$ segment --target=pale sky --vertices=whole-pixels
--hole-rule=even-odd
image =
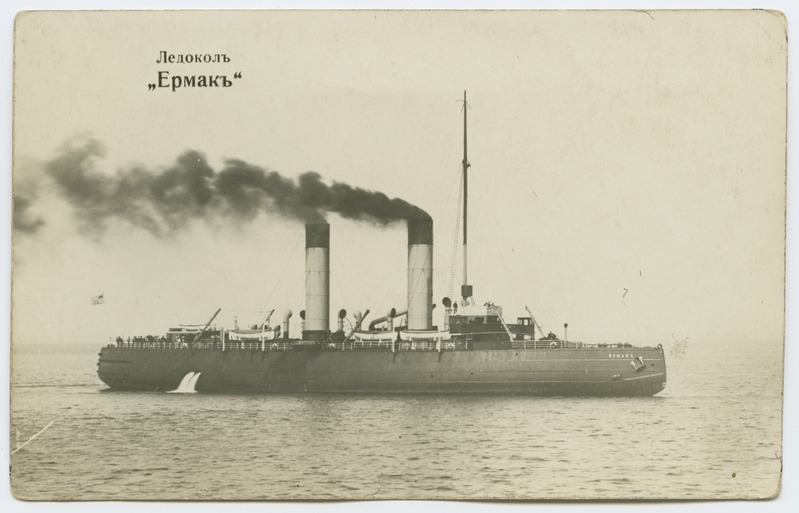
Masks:
[[[434,302],[449,294],[462,142],[462,115],[457,101],[469,90],[470,276],[478,300],[499,303],[512,320],[528,305],[544,328],[560,334],[568,321],[570,339],[592,342],[668,343],[688,339],[694,348],[757,341],[763,350],[781,351],[783,331],[786,45],[782,18],[764,11],[708,12],[537,12],[455,13],[403,12],[92,13],[28,14],[17,19],[14,190],[37,192],[32,209],[47,223],[34,234],[14,234],[14,344],[103,345],[112,334],[159,334],[177,323],[201,323],[221,306],[220,321],[230,328],[236,315],[242,324],[258,322],[261,311],[303,308],[303,225],[267,215],[245,225],[200,222],[167,241],[119,221],[99,240],[80,235],[74,213],[42,170],[66,140],[89,134],[104,144],[108,153],[95,166],[110,175],[136,165],[158,173],[188,149],[198,150],[217,171],[225,159],[236,158],[294,177],[313,169],[328,183],[343,182],[408,200],[431,213],[435,223]],[[403,226],[380,228],[331,216],[331,310],[370,308],[376,317],[392,306],[405,309],[406,238]],[[160,69],[182,74],[243,74],[230,88],[147,91]],[[230,64],[156,65],[160,49],[176,53],[227,53]],[[102,292],[107,304],[91,307],[88,299]]]

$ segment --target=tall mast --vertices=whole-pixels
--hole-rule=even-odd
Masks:
[[[465,304],[472,295],[472,287],[468,285],[468,278],[467,227],[468,186],[468,176],[467,171],[470,166],[467,154],[467,111],[466,90],[464,90],[463,111],[464,115],[463,124],[464,122],[463,137],[463,158],[462,162],[463,170],[463,244],[462,248],[463,252],[463,272],[462,295],[463,301]]]

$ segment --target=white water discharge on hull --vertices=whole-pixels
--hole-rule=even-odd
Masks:
[[[179,385],[177,389],[166,392],[169,393],[196,393],[195,387],[198,380],[201,374],[200,372],[195,373],[193,372],[189,372],[184,376]]]

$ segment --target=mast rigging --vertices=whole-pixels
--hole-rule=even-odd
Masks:
[[[468,262],[467,239],[468,183],[468,176],[467,171],[470,166],[468,159],[467,148],[467,109],[466,90],[464,90],[463,108],[464,118],[463,143],[463,158],[462,162],[463,170],[463,217],[462,221],[463,225],[463,281],[461,289],[462,301],[464,305],[468,304],[473,293],[472,288],[468,283]]]

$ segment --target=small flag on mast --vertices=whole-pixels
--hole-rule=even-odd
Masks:
[[[104,304],[104,296],[102,292],[100,295],[93,297],[90,301],[91,305],[97,305]]]

